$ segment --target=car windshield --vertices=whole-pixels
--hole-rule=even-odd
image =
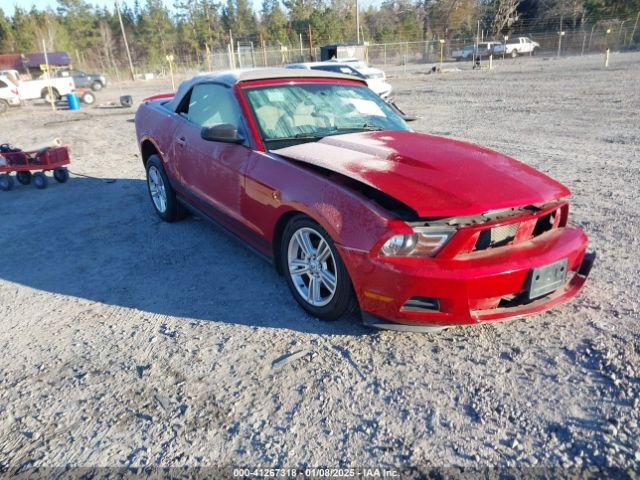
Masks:
[[[391,130],[408,131],[408,127],[402,118],[385,102],[365,86],[323,83],[293,84],[246,89],[247,97],[259,125],[263,139],[269,149],[276,149],[299,143],[315,141],[327,136],[364,131]]]

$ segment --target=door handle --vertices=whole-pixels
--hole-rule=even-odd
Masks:
[[[185,137],[180,137],[176,142],[178,145],[182,147],[183,146],[186,144],[186,140]]]

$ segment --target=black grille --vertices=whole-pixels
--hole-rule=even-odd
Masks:
[[[488,248],[493,248],[509,244],[514,240],[520,224],[515,222],[514,224],[504,225],[481,231],[475,246],[473,250],[477,251],[484,250]]]

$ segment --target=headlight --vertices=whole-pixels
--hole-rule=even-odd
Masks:
[[[455,229],[451,229],[436,227],[415,227],[412,234],[403,234],[395,235],[388,239],[383,245],[380,252],[383,256],[404,257],[431,257],[438,253],[441,249],[455,233]]]

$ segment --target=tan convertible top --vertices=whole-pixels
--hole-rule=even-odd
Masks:
[[[242,82],[267,79],[288,78],[319,78],[356,79],[364,83],[363,79],[338,73],[318,70],[277,68],[258,68],[254,69],[233,70],[221,72],[211,72],[198,75],[193,79],[205,79],[227,84],[231,85]]]
[[[174,98],[165,104],[170,108],[175,109],[180,102],[186,92],[190,90],[192,86],[199,83],[214,82],[232,86],[239,83],[258,80],[285,78],[325,78],[355,80],[360,82],[366,85],[366,82],[360,78],[343,74],[319,70],[299,69],[273,68],[257,68],[253,69],[232,70],[217,72],[208,72],[196,75],[192,78],[181,83]]]

